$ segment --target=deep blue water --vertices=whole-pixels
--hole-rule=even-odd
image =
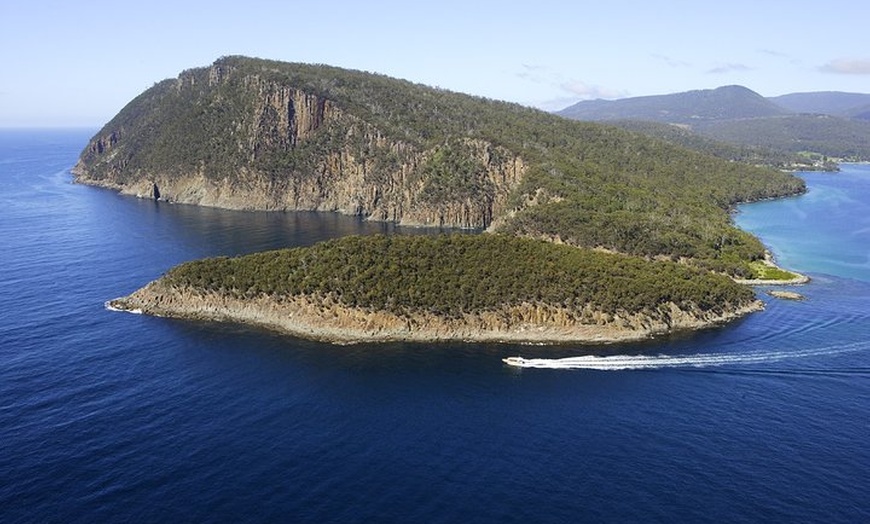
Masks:
[[[185,259],[312,243],[333,236],[395,229],[335,215],[241,213],[153,203],[71,183],[68,171],[92,131],[0,131],[0,522],[843,522],[870,522],[870,209],[870,167],[846,165],[839,174],[805,174],[811,191],[804,197],[745,206],[736,219],[760,235],[785,265],[811,273],[813,282],[798,289],[808,300],[794,303],[764,297],[767,310],[725,327],[631,345],[538,347],[466,344],[393,344],[338,347],[298,340],[240,326],[191,323],[106,311],[104,301],[130,292]],[[589,354],[616,356],[643,369],[602,371],[589,369],[512,369],[499,359],[517,354],[550,359],[554,366],[573,367],[569,358]]]

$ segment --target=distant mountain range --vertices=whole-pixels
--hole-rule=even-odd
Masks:
[[[812,113],[821,114],[866,120],[870,120],[870,94],[835,92],[809,92],[807,93],[795,93],[774,97],[768,99],[776,104],[793,112],[800,113]]]
[[[735,145],[780,151],[815,161],[818,167],[823,167],[825,159],[870,161],[870,94],[835,92],[796,93],[767,98],[743,86],[725,86],[709,90],[698,90],[665,95],[637,97],[610,101],[606,100],[583,101],[557,112],[560,116],[583,121],[605,121],[689,146],[698,141],[668,130],[669,126],[642,125],[638,122],[671,124],[701,136]]]

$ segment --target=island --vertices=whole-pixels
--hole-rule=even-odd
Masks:
[[[346,237],[308,247],[266,252],[231,258],[223,257],[194,261],[175,267],[160,278],[128,296],[108,302],[111,309],[190,319],[249,323],[311,339],[340,343],[367,341],[429,341],[450,340],[529,343],[610,342],[641,339],[678,330],[696,329],[717,325],[762,308],[751,289],[724,276],[668,261],[649,261],[510,235],[451,235],[389,236],[379,235]]]
[[[626,340],[723,323],[762,307],[751,288],[734,282],[759,278],[766,249],[756,237],[734,226],[730,213],[740,203],[803,193],[805,182],[792,174],[722,158],[610,125],[574,121],[528,107],[433,88],[376,74],[319,65],[295,64],[242,57],[224,57],[207,67],[191,69],[154,85],[130,102],[91,139],[73,170],[77,181],[168,204],[189,204],[246,210],[336,212],[409,226],[472,229],[480,234],[341,239],[307,248],[185,263],[127,297],[111,301],[108,307],[157,315],[252,323],[315,339],[343,342],[387,340],[482,340],[537,342]]]

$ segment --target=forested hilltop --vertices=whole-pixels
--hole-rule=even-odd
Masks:
[[[758,240],[734,227],[727,212],[735,203],[803,192],[803,181],[790,175],[719,159],[614,127],[571,121],[527,107],[464,95],[378,75],[320,65],[293,64],[229,56],[208,67],[185,71],[177,78],[158,83],[131,102],[92,139],[76,167],[77,180],[163,200],[246,209],[311,209],[335,211],[407,224],[484,228],[640,256],[690,259],[702,267],[746,275],[746,261],[762,257],[763,249]]]

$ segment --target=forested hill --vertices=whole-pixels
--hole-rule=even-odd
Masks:
[[[732,226],[727,210],[737,202],[802,192],[804,183],[790,175],[719,159],[614,127],[572,121],[527,107],[464,95],[375,74],[318,65],[294,64],[229,56],[208,67],[184,71],[178,78],[161,81],[132,101],[91,140],[75,169],[77,180],[163,200],[245,209],[311,209],[335,211],[408,224],[486,228],[648,257],[691,258],[706,267],[741,272],[746,260],[762,256],[759,241]]]
[[[818,170],[835,171],[840,168],[836,162],[794,152],[777,149],[767,143],[747,143],[736,137],[724,137],[717,139],[692,131],[684,126],[644,120],[618,120],[607,123],[629,130],[640,133],[726,160],[790,171],[805,171]]]
[[[811,113],[854,118],[870,119],[870,115],[866,115],[870,110],[870,94],[826,91],[820,92],[793,93],[770,98],[773,103],[797,113]]]
[[[726,86],[721,88],[654,96],[636,97],[610,101],[602,100],[582,101],[556,113],[567,118],[585,121],[611,122],[655,136],[671,140],[705,151],[722,151],[721,147],[680,136],[660,126],[631,124],[632,121],[653,122],[678,125],[695,134],[744,148],[737,152],[736,158],[751,158],[766,165],[805,169],[808,161],[818,170],[831,167],[827,157],[838,160],[865,161],[870,159],[870,95],[847,93],[797,93],[768,99],[742,86]]]
[[[777,116],[790,113],[790,111],[766,99],[758,93],[741,86],[724,86],[715,89],[699,90],[670,94],[627,98],[613,101],[601,100],[582,101],[557,112],[562,116],[579,120],[599,121],[610,120],[645,120],[669,123],[678,123],[689,124],[700,121],[713,120],[728,120]]]

